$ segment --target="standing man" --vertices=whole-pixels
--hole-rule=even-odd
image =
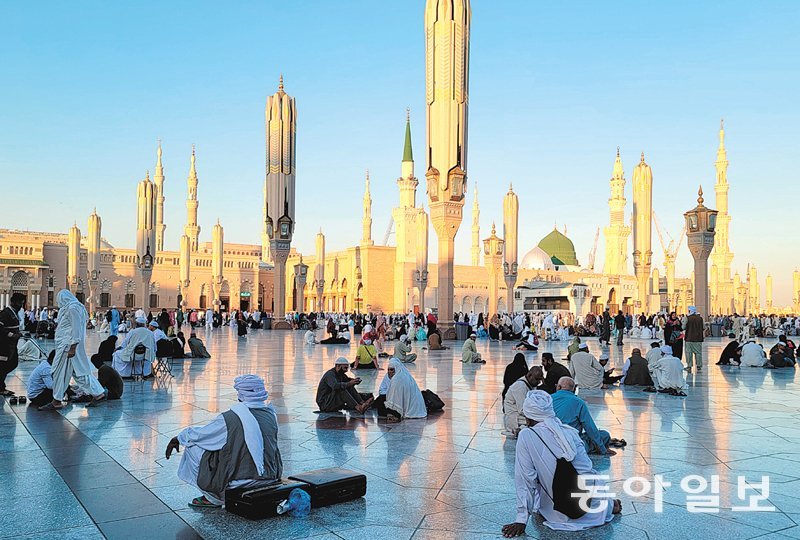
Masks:
[[[210,333],[213,328],[213,325],[215,313],[210,307],[205,310],[205,323],[206,331]]]
[[[53,391],[53,401],[39,408],[39,410],[57,410],[63,408],[63,400],[71,378],[74,378],[78,387],[84,394],[93,396],[93,400],[86,406],[95,406],[106,398],[104,389],[92,374],[92,366],[85,352],[85,342],[87,322],[87,313],[84,307],[68,289],[62,289],[57,296],[57,301],[59,309],[59,318],[55,334],[55,355],[52,367]]]
[[[601,332],[599,342],[601,346],[604,343],[609,346],[610,342],[610,335],[611,331],[610,328],[611,320],[609,308],[607,307],[604,311],[602,315],[601,324]]]
[[[23,307],[25,303],[25,296],[20,293],[13,293],[10,299],[10,305],[5,307],[0,314],[0,396],[13,396],[15,393],[7,389],[5,382],[7,376],[18,367],[18,355],[17,344],[21,335],[20,330],[20,322],[17,314]]]
[[[619,347],[623,345],[623,336],[625,331],[626,325],[626,320],[622,310],[619,310],[617,315],[615,316],[614,321],[615,326],[617,333],[617,338],[616,343]]]
[[[704,322],[702,316],[698,314],[695,306],[688,306],[689,315],[686,322],[685,335],[686,371],[691,373],[693,365],[693,360],[696,364],[698,373],[702,371],[702,344],[704,340]]]
[[[120,314],[115,305],[111,307],[110,315],[109,328],[109,332],[111,336],[117,336],[118,334],[121,318]]]

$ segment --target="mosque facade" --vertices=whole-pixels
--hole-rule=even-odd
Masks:
[[[135,249],[112,246],[102,236],[102,220],[96,211],[89,218],[84,236],[76,223],[67,234],[0,229],[0,307],[8,304],[10,294],[22,291],[31,307],[53,306],[55,292],[67,286],[93,311],[117,306],[135,308],[262,309],[280,316],[284,311],[377,312],[437,311],[446,331],[453,312],[522,311],[568,311],[578,316],[610,310],[634,313],[673,309],[683,313],[693,301],[692,279],[675,277],[675,258],[680,243],[664,246],[664,268],[652,267],[653,173],[643,154],[632,175],[633,209],[630,222],[626,221],[625,179],[619,148],[611,171],[608,225],[604,228],[605,260],[602,271],[594,271],[596,245],[585,265],[578,260],[572,240],[554,227],[537,245],[517,258],[518,199],[511,186],[503,204],[503,240],[494,234],[481,242],[477,184],[473,196],[470,265],[455,264],[454,242],[467,196],[468,84],[471,11],[469,0],[427,0],[425,11],[426,69],[426,168],[424,176],[429,212],[418,202],[410,117],[406,121],[396,207],[392,209],[396,246],[376,244],[372,236],[372,199],[368,172],[366,176],[361,240],[355,246],[326,253],[324,232],[317,234],[315,254],[303,254],[290,246],[294,229],[296,103],[284,90],[282,76],[276,93],[268,99],[265,115],[266,139],[266,170],[263,205],[262,245],[226,243],[221,222],[211,229],[212,242],[200,242],[198,180],[194,147],[187,182],[187,213],[178,251],[164,250],[164,239],[169,233],[164,214],[164,171],[160,142],[153,181],[148,174],[137,186],[137,225]],[[728,183],[724,131],[720,125],[715,187],[718,216],[710,279],[711,313],[757,313],[772,308],[772,277],[768,275],[763,306],[756,266],[749,266],[745,276],[731,275],[732,254],[729,245]],[[428,262],[428,244],[431,226],[439,238],[437,263]],[[794,271],[793,308],[800,312],[800,272]],[[500,253],[489,252],[490,246],[503,246]]]

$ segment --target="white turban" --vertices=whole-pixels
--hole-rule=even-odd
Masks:
[[[362,328],[363,333],[367,333],[371,332],[372,328],[372,327],[369,323]]]
[[[405,342],[407,340],[407,336],[406,334],[402,334],[399,339],[401,342]]]
[[[589,348],[588,343],[582,342],[584,343],[580,343],[578,348],[583,350],[587,350],[587,352]]]
[[[599,358],[600,361],[605,360],[609,360],[610,358],[609,354],[607,353],[602,353]]]
[[[269,395],[265,387],[264,380],[259,376],[251,374],[237,376],[234,381],[234,387],[237,391],[239,401],[244,402],[263,402],[267,400]]]
[[[336,365],[349,365],[349,361],[345,358],[344,357],[340,357],[336,359],[335,364]]]
[[[669,355],[670,356],[673,354],[673,350],[671,346],[667,345],[665,345],[660,347],[661,352],[665,355]]]
[[[690,315],[698,313],[697,312],[697,308],[694,306],[689,306],[688,309],[688,311]]]
[[[523,413],[525,417],[535,421],[540,422],[555,416],[553,405],[553,401],[551,395],[546,392],[538,390],[532,390],[528,392],[523,404]]]
[[[137,324],[146,325],[147,323],[147,321],[145,317],[138,317],[134,320]]]

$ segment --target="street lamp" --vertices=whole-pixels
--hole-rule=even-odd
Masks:
[[[684,213],[687,233],[687,245],[694,259],[695,280],[694,287],[695,302],[698,313],[704,317],[708,316],[709,295],[708,280],[708,258],[714,246],[714,241],[717,216],[717,211],[704,206],[703,192],[701,186],[698,192],[697,207]]]

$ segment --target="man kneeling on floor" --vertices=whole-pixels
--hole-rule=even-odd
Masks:
[[[179,478],[201,490],[203,495],[192,500],[189,506],[217,508],[223,504],[226,489],[244,486],[255,481],[280,480],[283,471],[281,456],[277,442],[278,426],[277,415],[271,404],[266,404],[268,396],[263,379],[255,375],[241,375],[234,380],[234,387],[237,391],[239,403],[215,418],[210,424],[198,428],[188,427],[170,441],[166,449],[166,458],[169,459],[173,450],[180,451],[180,446],[185,447],[177,474]]]
[[[316,402],[321,412],[337,412],[343,410],[355,410],[359,413],[366,411],[373,402],[373,398],[363,399],[354,387],[362,382],[360,378],[351,378],[346,375],[350,365],[345,357],[339,357],[335,362],[334,367],[325,372],[318,386],[316,397]]]
[[[561,422],[577,430],[589,453],[613,456],[617,453],[608,446],[623,447],[627,444],[623,439],[612,439],[607,431],[598,429],[584,400],[575,394],[575,381],[570,377],[562,377],[557,384],[557,390],[552,396],[554,412]]]
[[[621,500],[589,500],[589,507],[596,511],[585,513],[581,517],[571,518],[555,509],[553,498],[553,490],[564,486],[553,486],[558,457],[571,462],[578,475],[597,475],[577,430],[563,424],[555,415],[552,397],[544,391],[534,390],[529,392],[523,405],[523,412],[527,420],[527,427],[520,431],[516,448],[515,475],[516,505],[517,514],[515,522],[502,527],[502,534],[506,537],[524,536],[527,522],[531,514],[540,513],[544,519],[544,525],[554,530],[577,531],[599,526],[611,521],[613,514],[621,513]],[[596,493],[609,492],[604,480],[585,478],[586,487]]]

